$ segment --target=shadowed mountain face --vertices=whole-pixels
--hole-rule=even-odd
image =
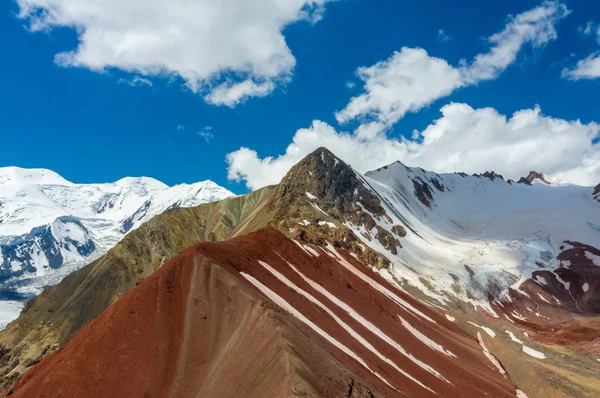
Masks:
[[[271,227],[224,243],[202,243],[191,246],[162,267],[84,328],[62,348],[44,360],[19,380],[14,392],[14,397],[43,396],[147,397],[154,396],[268,397],[305,396],[321,397],[474,396],[515,397],[515,388],[493,357],[488,358],[478,342],[463,332],[441,314],[407,295],[358,262],[344,250],[298,244]]]
[[[372,270],[432,308],[444,309],[452,320],[500,358],[511,378],[531,397],[540,390],[549,396],[597,396],[600,390],[594,376],[600,369],[600,364],[592,354],[600,354],[597,298],[600,257],[595,254],[600,246],[600,213],[590,197],[593,188],[570,185],[547,176],[531,178],[530,184],[517,184],[493,172],[470,176],[463,173],[440,174],[395,163],[362,176],[323,147],[318,149],[292,168],[280,184],[246,195],[192,208],[170,210],[153,218],[131,233],[103,257],[73,274],[28,303],[21,317],[0,332],[0,374],[2,385],[9,388],[24,371],[67,343],[89,322],[119,304],[119,298],[138,285],[143,286],[147,277],[188,246],[199,241],[223,241],[271,226],[302,246],[317,264],[339,250],[355,268],[361,263],[364,271]],[[375,375],[374,382],[328,351],[336,363],[343,363],[354,381],[352,391],[369,391],[391,394],[376,383],[388,385]],[[275,270],[285,275],[271,249],[293,264],[277,247],[265,243],[263,252],[249,257],[276,264]],[[243,258],[231,273],[246,289],[277,302],[270,294],[249,279],[239,280]],[[248,245],[243,238],[216,245],[237,257],[237,245]],[[395,319],[407,330],[416,314],[399,318]],[[212,250],[209,257],[223,270],[228,258],[215,259]],[[313,369],[307,365],[292,376],[293,381]],[[345,301],[357,294],[366,304],[373,299],[355,290]],[[350,290],[357,288],[355,282],[337,278]],[[336,275],[314,275],[319,283]],[[308,355],[292,363],[308,363]],[[432,339],[457,355],[438,338]],[[563,338],[549,339],[565,330]],[[310,248],[321,255],[312,257]],[[400,339],[394,328],[392,338]],[[253,277],[265,286],[266,280]],[[335,333],[348,333],[343,327]],[[318,332],[305,322],[304,327]],[[318,368],[326,376],[329,370]],[[276,304],[285,310],[284,302]]]

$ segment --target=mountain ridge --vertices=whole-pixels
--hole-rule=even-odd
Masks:
[[[167,263],[84,328],[68,343],[28,372],[16,385],[13,396],[54,395],[83,396],[239,396],[252,397],[275,396],[345,397],[399,396],[470,396],[486,392],[498,397],[515,397],[516,388],[486,356],[479,344],[440,314],[395,288],[342,250],[296,244],[271,226],[223,243],[202,242],[192,245]],[[121,368],[131,365],[134,372],[124,375]]]
[[[195,206],[199,204],[234,195],[211,181],[169,187],[155,179],[144,177],[125,177],[113,183],[101,184],[73,184],[56,173],[46,169],[26,169],[14,167],[0,168],[0,291],[4,295],[26,296],[40,292],[43,287],[54,284],[74,270],[97,258],[117,243],[125,234],[153,216],[170,208]],[[3,314],[4,319],[13,315]]]
[[[559,247],[567,240],[599,248],[593,225],[600,225],[595,202],[589,201],[590,189],[566,184],[511,184],[491,173],[487,176],[469,176],[463,173],[440,174],[406,166],[397,162],[361,176],[326,149],[320,147],[292,170],[280,185],[268,187],[250,194],[192,208],[169,210],[145,223],[96,263],[72,274],[61,283],[30,302],[24,314],[0,334],[0,343],[5,346],[0,368],[3,385],[8,386],[30,365],[64,344],[84,325],[184,248],[199,240],[217,241],[243,235],[270,225],[296,241],[321,247],[331,246],[346,250],[367,266],[429,306],[450,311],[452,318],[473,336],[482,330],[472,325],[484,323],[498,332],[484,343],[508,365],[507,370],[519,385],[539,389],[550,367],[561,370],[553,391],[578,391],[581,396],[592,396],[599,391],[589,376],[599,365],[581,353],[598,351],[592,341],[599,336],[600,327],[579,317],[575,306],[565,305],[535,314],[536,305],[552,299],[553,290],[527,292],[531,284],[546,290],[536,279],[535,270],[550,272],[560,277]],[[567,340],[560,342],[568,352],[545,345],[544,335],[560,319],[568,319],[574,330],[584,325],[592,339],[574,346]],[[587,282],[590,295],[595,291],[593,276],[597,272],[593,261],[577,279],[580,291]],[[522,358],[525,346],[529,352],[544,352],[545,360]],[[520,334],[521,346],[506,337],[503,329]],[[508,297],[515,302],[514,311],[506,311]],[[92,301],[96,307],[86,314],[84,309]],[[570,376],[574,371],[581,376],[575,382]],[[573,370],[569,361],[579,364],[579,370]],[[48,326],[38,329],[40,321]],[[338,168],[343,173],[331,173]]]

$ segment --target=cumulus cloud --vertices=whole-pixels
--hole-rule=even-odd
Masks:
[[[330,0],[252,0],[85,0],[16,0],[20,9],[19,17],[28,21],[31,31],[47,31],[55,27],[68,27],[76,29],[79,41],[78,48],[55,55],[56,63],[63,66],[84,67],[97,71],[113,68],[146,76],[164,75],[181,77],[190,90],[204,94],[207,101],[214,104],[233,106],[252,96],[264,96],[274,90],[276,86],[289,80],[296,61],[287,44],[282,32],[285,27],[303,19],[313,24],[323,17],[324,4]]]
[[[492,108],[475,109],[464,103],[451,103],[441,108],[442,116],[422,131],[414,131],[411,139],[395,139],[379,134],[364,134],[339,132],[323,121],[314,121],[310,127],[298,130],[283,156],[261,158],[253,149],[244,148],[226,155],[229,164],[228,176],[231,180],[244,181],[250,189],[256,189],[266,185],[278,183],[292,166],[317,147],[326,146],[360,172],[365,172],[399,160],[411,166],[418,166],[439,172],[462,171],[472,173],[493,170],[513,179],[526,175],[531,170],[539,171],[583,185],[596,185],[600,180],[600,144],[594,144],[600,137],[600,126],[595,123],[584,124],[579,121],[569,121],[544,115],[539,107],[517,111],[510,117],[501,114]]]
[[[519,52],[526,43],[537,49],[558,37],[554,26],[570,13],[565,5],[557,1],[545,1],[538,7],[509,18],[504,29],[488,38],[490,48],[488,52],[476,55],[471,62],[462,61],[459,66],[452,66],[446,60],[429,55],[423,48],[403,48],[387,59],[371,66],[358,68],[357,75],[364,84],[364,92],[360,95],[352,98],[347,106],[335,114],[338,122],[345,123],[357,118],[377,121],[385,127],[389,127],[400,119],[408,112],[415,112],[437,100],[448,95],[461,88],[496,78],[510,65],[514,63]]]
[[[578,61],[574,67],[563,69],[561,77],[572,80],[593,79],[600,78],[600,51],[597,51]],[[590,21],[584,27],[580,26],[578,30],[585,36],[594,36],[600,45],[600,25],[597,25]]]

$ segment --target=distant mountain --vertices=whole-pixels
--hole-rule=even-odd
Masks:
[[[170,187],[152,178],[124,178],[114,183],[100,184],[73,184],[50,170],[6,167],[0,169],[0,290],[26,294],[39,293],[44,286],[51,286],[74,270],[99,257],[115,245],[124,235],[155,215],[172,208],[193,206],[222,199],[234,194],[210,181],[201,182],[189,185],[185,184]]]
[[[596,376],[600,370],[599,352],[600,326],[598,295],[600,288],[600,216],[597,187],[579,187],[535,171],[515,183],[492,171],[474,175],[461,173],[441,174],[395,163],[362,175],[324,148],[319,148],[294,166],[279,184],[248,194],[190,208],[176,209],[153,217],[127,236],[105,255],[28,302],[21,316],[0,333],[0,371],[3,386],[11,386],[22,372],[68,342],[94,318],[108,320],[104,311],[137,285],[144,287],[145,279],[188,246],[199,241],[219,241],[236,238],[271,225],[306,252],[321,267],[331,267],[329,276],[316,279],[328,290],[329,278],[354,286],[355,282],[337,274],[335,264],[321,264],[320,256],[336,257],[334,251],[346,253],[388,282],[423,306],[457,325],[479,341],[492,369],[496,369],[494,353],[512,380],[532,398],[538,390],[547,395],[597,397],[600,391]],[[235,239],[220,247],[229,248],[217,262],[220,266],[248,260],[238,256],[247,241]],[[266,244],[251,257],[269,263],[275,251],[292,264],[283,242],[276,245]],[[253,264],[249,274],[269,287],[263,279],[265,271]],[[40,364],[42,378],[49,380],[48,368],[58,353]],[[365,302],[380,294],[368,289],[355,295]],[[282,303],[259,288],[271,305],[282,307]],[[338,342],[348,338],[347,332],[337,330],[333,336]],[[188,280],[175,282],[173,286],[187,286]],[[185,321],[200,322],[194,314]],[[200,281],[200,288],[205,289],[207,281]],[[401,344],[407,350],[412,343],[405,342]],[[214,305],[212,299],[201,305]]]

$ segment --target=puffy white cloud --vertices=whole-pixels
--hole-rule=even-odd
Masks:
[[[336,118],[341,124],[362,116],[371,116],[376,120],[386,124],[393,124],[408,112],[414,112],[428,105],[436,99],[450,94],[463,84],[459,70],[451,66],[444,59],[432,57],[423,49],[416,49],[404,47],[387,59],[369,67],[362,67],[357,70],[357,75],[364,83],[365,93],[352,98],[346,108],[336,114]]]
[[[597,51],[578,61],[576,65],[572,68],[567,68],[563,69],[562,74],[563,78],[572,80],[591,79],[600,78],[600,51]],[[596,25],[591,21],[587,23],[585,27],[579,27],[579,30],[583,35],[588,36],[594,35],[599,45],[600,43],[600,25]]]
[[[265,96],[279,84],[289,79],[296,62],[281,31],[288,25],[300,20],[314,23],[322,17],[326,0],[169,0],[16,0],[20,9],[19,17],[28,20],[31,31],[46,31],[55,27],[70,27],[76,29],[79,40],[78,48],[55,55],[55,60],[59,65],[85,67],[97,71],[115,68],[145,76],[156,75],[180,76],[192,91],[206,94],[206,100],[212,103],[232,106],[251,96]]]
[[[234,107],[241,102],[245,101],[248,97],[263,97],[269,94],[275,88],[275,84],[273,82],[268,80],[260,83],[257,83],[251,79],[247,79],[238,83],[225,82],[221,84],[213,89],[204,98],[206,102],[216,105],[225,105],[230,107]]]
[[[492,170],[504,174],[506,178],[516,179],[532,170],[539,171],[580,184],[595,185],[600,181],[600,144],[593,144],[594,140],[600,138],[600,125],[593,123],[585,124],[578,121],[570,121],[544,116],[539,107],[521,110],[508,117],[491,108],[474,109],[467,104],[451,103],[441,109],[442,116],[422,131],[415,131],[411,139],[393,139],[381,134],[366,134],[338,132],[331,125],[315,120],[309,128],[298,130],[283,156],[260,158],[254,150],[243,148],[227,155],[229,179],[244,180],[249,188],[254,189],[278,182],[293,165],[317,147],[326,146],[360,172],[365,172],[399,160],[409,165],[421,167],[439,172],[463,171],[470,173]]]
[[[536,49],[557,38],[555,24],[570,13],[565,5],[557,1],[545,1],[538,7],[509,18],[504,29],[488,38],[490,48],[487,53],[476,55],[470,64],[463,60],[459,66],[452,66],[445,60],[431,56],[425,50],[418,48],[403,48],[387,59],[369,67],[358,68],[357,75],[364,83],[364,93],[351,99],[348,105],[342,110],[336,113],[336,118],[341,124],[357,118],[374,120],[389,126],[395,123],[408,112],[415,112],[436,100],[449,95],[456,90],[466,86],[474,85],[482,81],[494,79],[514,62],[523,45],[530,43]]]
[[[595,53],[591,54],[587,57],[578,61],[574,68],[570,69],[566,67],[562,72],[562,76],[567,79],[574,80],[589,79],[593,79],[600,78],[600,51]]]

